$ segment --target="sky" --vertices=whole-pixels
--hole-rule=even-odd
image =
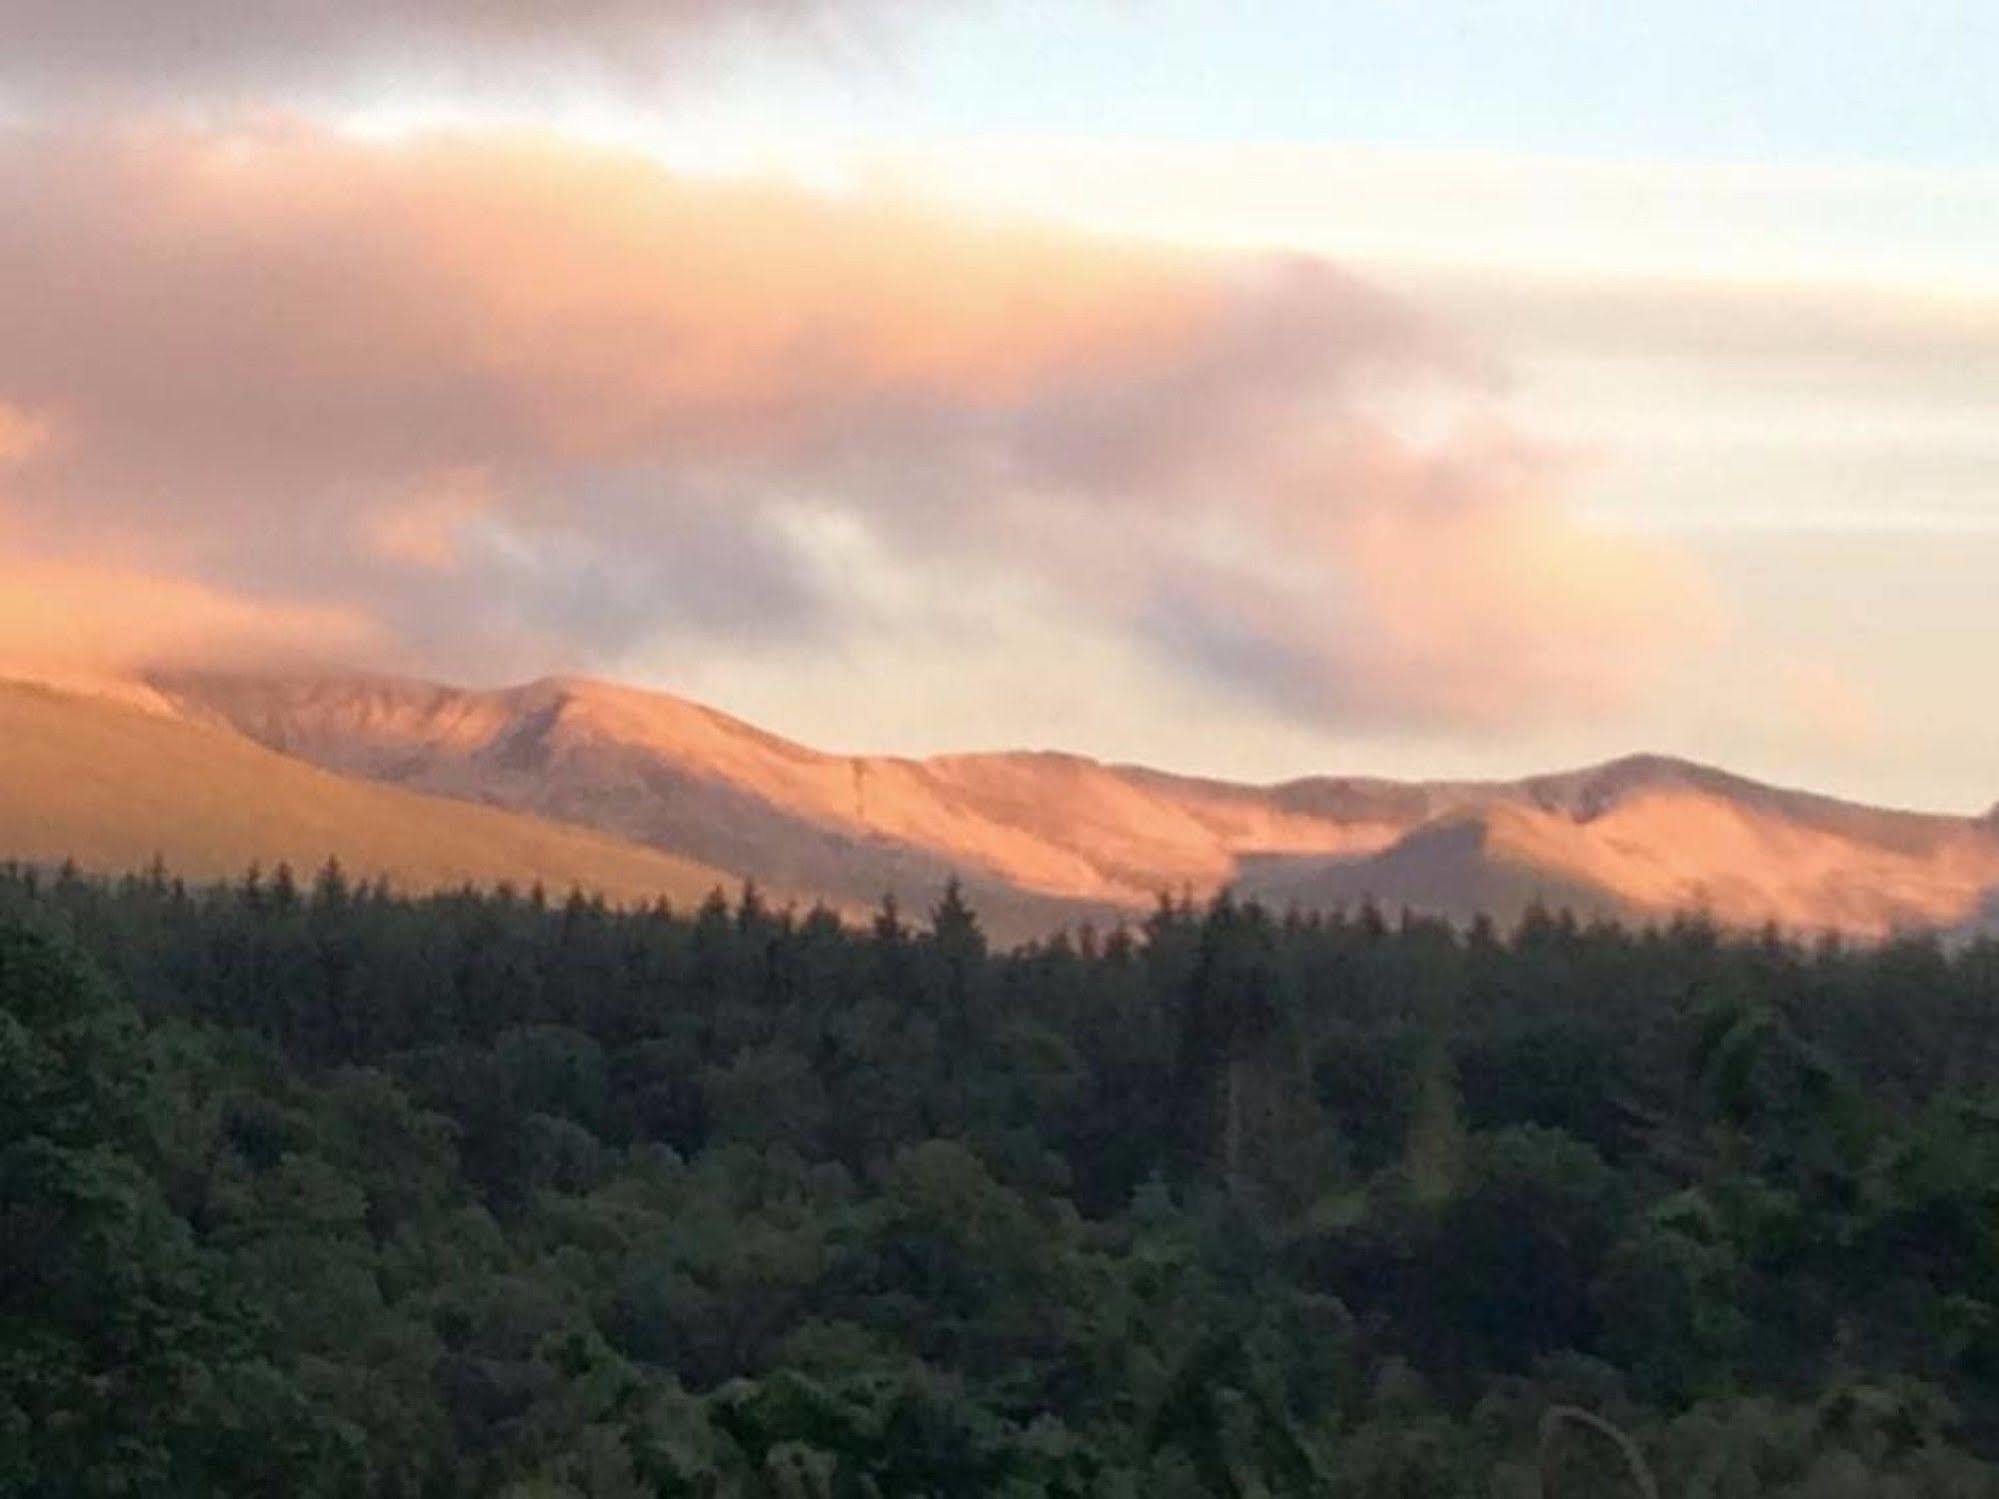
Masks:
[[[0,0],[0,622],[0,663],[354,665],[484,684],[584,671],[681,691],[823,748],[896,752],[1043,746],[1261,781],[1315,773],[1501,776],[1657,749],[1871,801],[1980,812],[1999,798],[1999,700],[1983,688],[1999,600],[1999,101],[1984,79],[1999,20],[1984,4],[1215,4],[1207,0],[582,0],[555,12],[520,0],[276,0],[247,16],[221,0]]]

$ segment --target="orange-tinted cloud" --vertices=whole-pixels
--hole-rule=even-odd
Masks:
[[[1435,729],[1497,730],[1567,718],[1608,716],[1650,688],[1681,652],[1714,633],[1715,605],[1691,561],[1670,546],[1589,527],[1564,510],[1551,486],[1553,459],[1481,424],[1423,451],[1365,429],[1349,433],[1337,452],[1269,482],[1261,522],[1268,552],[1284,565],[1209,565],[1181,558],[1161,564],[1147,623],[1219,681],[1325,722]]]
[[[444,136],[385,146],[284,125],[209,134],[19,133],[0,144],[0,396],[63,435],[0,478],[0,496],[25,554],[178,579],[226,598],[280,599],[315,618],[361,619],[417,664],[485,675],[614,659],[648,642],[759,638],[802,654],[870,605],[798,547],[800,514],[838,515],[907,569],[1031,579],[1059,600],[1079,631],[1109,631],[1315,719],[1438,724],[1593,711],[1683,632],[1692,599],[1670,558],[1582,527],[1560,505],[1557,467],[1490,425],[1475,364],[1416,313],[1316,260],[1189,256],[760,185],[683,179],[642,158],[524,136]]]
[[[1561,505],[1552,480],[1562,471],[1559,460],[1503,432],[1482,428],[1461,437],[1449,452],[1414,463],[1405,452],[1375,457],[1372,503],[1351,507],[1337,520],[1333,539],[1349,562],[1358,611],[1375,643],[1365,658],[1373,696],[1395,695],[1384,673],[1412,683],[1399,694],[1415,716],[1504,724],[1536,706],[1610,710],[1648,688],[1671,654],[1711,632],[1715,607],[1689,558],[1658,538],[1639,538],[1582,524]]]
[[[0,562],[0,673],[22,669],[119,670],[166,664],[332,662],[383,649],[375,624],[364,616],[341,608],[254,600],[181,579],[69,561],[8,559]]]
[[[25,462],[36,453],[47,447],[52,437],[51,425],[47,420],[25,409],[0,402],[0,468]]]
[[[497,502],[488,476],[480,469],[455,469],[430,477],[416,486],[404,501],[385,506],[362,522],[369,546],[376,556],[387,562],[430,571],[454,571],[464,562],[465,530]]]

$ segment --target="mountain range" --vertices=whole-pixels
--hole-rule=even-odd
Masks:
[[[312,867],[334,854],[351,870],[415,889],[464,882],[594,888],[617,900],[699,900],[710,888],[753,880],[776,901],[822,902],[856,916],[889,894],[918,909],[955,875],[996,936],[1013,940],[1084,920],[1101,923],[1146,912],[1162,892],[1205,894],[1226,886],[1287,906],[1380,905],[1511,921],[1533,902],[1646,921],[1698,909],[1725,923],[1877,937],[1905,928],[1960,928],[1999,906],[1999,815],[1963,817],[1886,810],[1770,786],[1688,761],[1645,755],[1518,781],[1413,782],[1335,776],[1251,786],[1048,752],[910,758],[822,753],[672,695],[565,677],[483,692],[383,676],[171,672],[110,682],[48,679],[0,684],[0,856],[118,871],[159,860],[191,877],[235,874],[254,861]]]

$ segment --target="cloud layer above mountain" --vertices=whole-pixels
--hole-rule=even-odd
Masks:
[[[1701,620],[1700,593],[1671,555],[1583,527],[1562,507],[1560,463],[1493,421],[1478,362],[1405,306],[1313,259],[1181,254],[939,215],[908,206],[675,175],[649,160],[537,136],[439,135],[384,145],[290,122],[211,130],[24,129],[0,141],[0,529],[10,556],[0,590],[61,568],[41,621],[87,610],[77,579],[97,567],[112,592],[142,573],[163,586],[159,629],[128,627],[136,653],[222,648],[230,616],[329,622],[327,653],[377,639],[390,664],[479,676],[617,662],[718,637],[803,655],[868,617],[880,601],[842,566],[839,536],[928,588],[1002,583],[1074,627],[1134,644],[1165,670],[1248,694],[1302,721],[1437,726],[1589,713],[1633,689]],[[193,634],[168,620],[177,588],[219,601]]]

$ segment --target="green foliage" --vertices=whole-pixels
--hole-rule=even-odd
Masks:
[[[867,930],[719,895],[688,915],[502,892],[403,900],[330,869],[191,891],[159,872],[113,884],[0,871],[0,1493],[30,1496],[226,1494],[814,1499],[1528,1495],[1626,1492],[1623,1449],[1582,1432],[1542,1447],[1546,1412],[1573,1407],[1613,1422],[1667,1495],[1988,1495],[1999,1485],[1999,951],[1739,942],[1695,923],[1642,933],[1536,912],[1515,932],[1167,901],[1139,932],[1080,933],[997,954],[955,887],[914,927],[889,904]]]
[[[223,1257],[205,1251],[165,1200],[160,1162],[145,1135],[162,1085],[135,1016],[115,1004],[81,959],[46,931],[0,925],[0,1316],[0,1479],[6,1492],[48,1495],[229,1492],[265,1473],[284,1475],[291,1493],[325,1493],[359,1469],[359,1454],[346,1432],[310,1407],[295,1377],[275,1366],[259,1331],[229,1297]]]

